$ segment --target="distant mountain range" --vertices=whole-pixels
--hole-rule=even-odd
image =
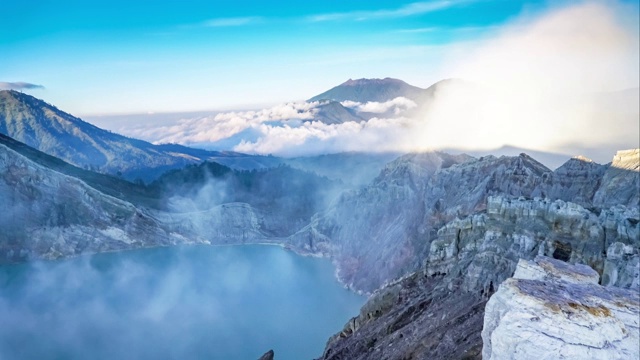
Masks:
[[[359,153],[357,162],[350,154],[333,156],[334,163],[330,165],[325,155],[286,159],[227,151],[242,141],[257,141],[260,135],[255,128],[249,128],[206,147],[211,150],[198,149],[175,144],[156,144],[120,135],[97,127],[27,94],[10,90],[0,92],[0,133],[10,137],[83,169],[114,175],[131,181],[140,180],[148,183],[167,171],[206,161],[214,161],[234,169],[246,170],[271,168],[285,163],[347,182],[361,184],[372,179],[383,164],[379,159],[390,160],[400,154],[373,154]],[[468,89],[472,84],[456,79],[442,80],[425,89],[408,84],[399,79],[386,78],[382,79],[351,79],[310,99],[318,102],[312,119],[304,118],[298,122],[318,122],[333,125],[349,122],[361,123],[375,117],[381,118],[410,117],[423,114],[443,86],[459,85]],[[550,168],[558,168],[573,153],[608,154],[597,158],[606,159],[614,148],[626,147],[625,141],[621,143],[595,149],[583,145],[583,150],[575,150],[575,146],[560,153],[548,153],[507,146],[492,151],[471,151],[470,155],[479,156],[487,154],[514,156],[522,152],[530,153]],[[628,103],[638,100],[638,89],[630,89],[622,92],[593,95],[593,101],[609,111],[604,116],[611,118],[634,115],[619,112],[629,108]],[[401,96],[412,101],[417,105],[396,115],[393,110],[377,113],[355,107],[345,106],[342,102],[365,104],[370,102],[385,103]],[[368,175],[352,180],[354,173]],[[286,124],[288,120],[276,121],[281,125]],[[451,149],[455,154],[463,151]]]
[[[226,150],[212,151],[188,147],[177,144],[154,144],[120,135],[97,127],[61,110],[54,106],[32,96],[16,91],[0,91],[0,134],[8,136],[2,140],[13,145],[12,139],[34,148],[74,166],[73,174],[77,175],[79,170],[86,170],[108,174],[131,181],[137,180],[149,183],[167,171],[206,161],[214,161],[233,169],[246,170],[272,168],[284,163],[352,184],[361,184],[370,181],[386,163],[399,155],[398,153],[377,154],[353,153],[313,156],[285,159],[270,156],[250,155]],[[333,100],[321,100],[313,119],[303,121],[318,121],[328,124],[337,124],[349,121],[359,122],[366,120],[366,116]],[[383,88],[387,82],[395,84],[402,81],[389,79],[382,82]],[[364,102],[368,101],[362,93],[359,99]],[[373,80],[369,86],[376,87],[377,81]],[[367,82],[360,79],[362,87]],[[417,88],[407,85],[411,89]]]
[[[101,129],[60,110],[54,106],[29,95],[12,90],[0,91],[0,133],[82,168],[120,176],[129,180],[140,179],[146,181],[151,180],[167,170],[208,160],[217,162],[241,169],[250,169],[276,166],[280,162],[268,157],[248,155],[232,152],[215,152],[191,148],[175,144],[154,145],[145,141],[130,138]]]

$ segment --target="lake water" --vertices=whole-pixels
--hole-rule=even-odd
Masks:
[[[197,246],[160,248],[86,256],[62,261],[0,266],[0,359],[256,359],[269,349],[274,349],[277,360],[301,360],[321,356],[327,338],[341,329],[348,319],[357,314],[366,299],[344,289],[333,277],[334,269],[328,260],[302,257],[276,246],[250,246]]]

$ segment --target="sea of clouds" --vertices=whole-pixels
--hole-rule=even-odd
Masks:
[[[348,119],[341,123],[320,122],[322,102],[291,102],[260,110],[224,112],[209,116],[182,119],[172,124],[125,127],[116,130],[127,135],[158,143],[177,143],[205,148],[234,150],[239,152],[293,156],[350,151],[417,151],[452,148],[466,150],[494,149],[507,145],[527,149],[589,155],[609,159],[616,148],[637,147],[638,117],[639,40],[637,18],[629,16],[624,6],[611,2],[584,2],[576,5],[559,6],[545,13],[528,14],[497,28],[487,38],[453,44],[447,48],[449,61],[442,72],[446,77],[465,80],[439,83],[425,106],[401,97],[384,102],[360,102],[348,101],[340,103],[363,120]]]

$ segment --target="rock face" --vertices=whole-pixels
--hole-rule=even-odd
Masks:
[[[432,242],[425,266],[428,275],[441,274],[454,278],[464,275],[463,287],[468,290],[482,289],[486,291],[502,282],[514,272],[519,259],[531,259],[538,255],[544,255],[573,263],[585,263],[603,273],[609,262],[610,273],[621,272],[621,276],[608,275],[603,284],[627,287],[631,285],[634,272],[626,267],[633,267],[637,261],[640,244],[637,221],[640,217],[637,207],[629,209],[623,214],[615,213],[615,209],[603,211],[598,215],[578,205],[560,200],[511,198],[501,196],[488,198],[486,212],[451,221],[438,231],[438,237]],[[627,247],[627,255],[620,254],[618,243]],[[607,250],[612,246],[611,255]]]
[[[356,360],[379,359],[395,360],[408,359],[479,359],[482,346],[480,334],[487,297],[477,292],[467,292],[457,283],[444,283],[439,276],[427,276],[422,272],[415,272],[374,292],[357,316],[348,321],[343,330],[329,339],[321,359],[326,360],[352,359]]]
[[[488,156],[477,159],[465,155],[453,156],[438,152],[406,155],[390,163],[371,184],[360,189],[342,194],[329,210],[319,214],[309,227],[291,238],[292,246],[303,246],[312,251],[314,247],[332,248],[341,280],[353,289],[370,292],[390,280],[419,269],[424,259],[435,255],[431,252],[433,240],[444,241],[444,236],[437,231],[449,231],[454,238],[458,229],[463,233],[474,225],[483,225],[482,212],[489,212],[489,197],[501,196],[505,199],[522,197],[526,201],[538,197],[543,202],[525,202],[532,209],[521,209],[508,219],[504,219],[493,236],[499,237],[513,227],[510,223],[524,214],[523,222],[531,223],[521,246],[535,246],[529,251],[539,251],[538,246],[531,241],[549,229],[557,230],[557,238],[545,240],[543,253],[551,255],[556,251],[560,257],[564,251],[576,261],[584,254],[601,272],[604,266],[602,255],[618,236],[628,239],[637,238],[636,216],[639,203],[637,187],[631,186],[638,182],[639,174],[630,164],[634,161],[615,160],[611,166],[600,165],[583,158],[573,158],[555,171],[551,171],[524,153],[516,157],[499,157]],[[598,238],[591,248],[577,251],[561,248],[568,245],[578,247],[588,246],[581,243],[569,244],[563,237],[576,238],[577,232],[589,238]],[[563,228],[554,228],[554,219],[562,220],[565,214],[573,219]],[[623,229],[617,229],[618,224],[625,224],[624,212],[631,212]],[[509,265],[510,271],[514,270],[518,258],[514,258]],[[457,219],[461,222],[451,224],[448,229],[440,230],[448,223]],[[546,223],[537,231],[535,223]],[[564,200],[554,205],[547,201]],[[543,221],[541,217],[543,213],[550,215]],[[560,206],[557,210],[550,206]]]
[[[147,211],[136,208],[133,204],[105,194],[89,186],[79,179],[59,173],[36,163],[0,144],[0,202],[4,208],[0,215],[0,263],[22,261],[38,258],[52,259],[84,253],[91,253],[192,242],[171,232]]]
[[[632,149],[630,150],[618,151],[612,162],[608,167],[602,180],[602,184],[594,196],[594,205],[600,207],[608,207],[621,204],[638,206],[640,202],[640,149]]]
[[[575,157],[565,163],[547,176],[543,181],[543,186],[541,186],[541,195],[554,199],[559,199],[572,202],[585,207],[592,206],[594,196],[600,186],[602,178],[608,167],[596,163],[589,159],[582,157]]]
[[[483,342],[482,359],[551,359],[564,358],[587,359],[634,359],[640,357],[640,296],[636,290],[632,291],[598,285],[598,274],[586,265],[569,265],[560,261],[543,257],[536,257],[534,261],[521,260],[513,277],[503,282],[487,303],[482,334]]]
[[[407,155],[389,164],[374,181],[371,185],[358,190],[343,193],[327,211],[318,215],[308,228],[291,237],[290,241],[293,246],[305,246],[311,248],[331,248],[338,267],[339,276],[343,282],[352,288],[369,292],[373,291],[386,281],[400,276],[418,268],[421,264],[423,256],[428,250],[423,240],[426,230],[425,224],[426,210],[424,196],[427,185],[424,180],[430,178],[439,169],[467,160],[468,156],[453,156],[437,153]]]

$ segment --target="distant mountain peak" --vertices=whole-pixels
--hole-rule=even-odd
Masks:
[[[377,78],[369,79],[365,78],[357,79],[349,79],[345,82],[323,93],[309,99],[309,101],[332,100],[340,102],[345,101],[354,101],[363,103],[370,102],[384,102],[399,97],[403,97],[414,100],[421,98],[425,94],[425,89],[413,86],[401,80],[387,77],[382,79]]]
[[[408,85],[407,83],[401,80],[387,77],[382,79],[378,78],[371,78],[349,79],[345,82],[339,86],[355,86],[372,85],[397,84],[404,84]]]

